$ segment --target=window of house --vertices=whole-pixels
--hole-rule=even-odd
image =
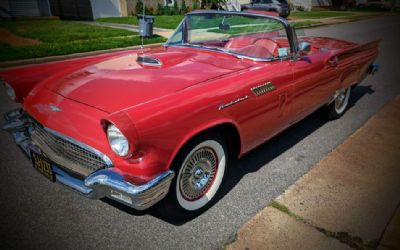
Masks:
[[[175,1],[176,0],[164,0],[164,4],[165,6],[169,6],[172,7],[174,5]]]

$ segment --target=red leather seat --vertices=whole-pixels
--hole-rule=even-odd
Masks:
[[[224,47],[226,49],[230,49],[230,50],[234,49],[238,49],[243,48],[247,46],[252,44],[253,43],[255,39],[250,37],[236,37],[238,38],[234,38],[227,42]]]
[[[269,58],[273,56],[269,50],[263,46],[257,45],[258,44],[253,44],[240,49],[232,49],[233,52],[244,55],[252,57],[261,58]]]
[[[278,46],[277,43],[269,39],[259,39],[253,44],[262,46],[267,49],[268,49],[271,55],[276,55],[277,50]]]

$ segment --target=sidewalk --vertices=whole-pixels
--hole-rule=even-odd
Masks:
[[[400,249],[400,115],[400,96],[388,104],[375,115],[361,128],[335,149],[266,208],[260,212],[239,230],[236,240],[225,248],[230,249],[377,249]]]

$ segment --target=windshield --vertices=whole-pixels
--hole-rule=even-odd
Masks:
[[[291,54],[291,50],[284,25],[281,21],[271,17],[250,14],[216,13],[202,13],[200,12],[187,15],[171,37],[167,42],[165,46],[185,46],[202,49],[208,49],[245,57],[264,59],[273,59],[287,57]]]

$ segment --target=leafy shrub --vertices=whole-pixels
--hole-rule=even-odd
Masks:
[[[187,5],[186,7],[186,3],[185,0],[182,0],[181,6],[180,9],[180,14],[185,14],[189,11]]]
[[[143,2],[142,0],[138,0],[135,8],[136,14],[139,15],[143,14]],[[147,7],[146,5],[145,8],[145,13],[146,15],[151,14],[153,14]]]
[[[192,10],[200,9],[199,8],[199,4],[197,0],[194,0],[192,3]]]
[[[159,3],[158,2],[156,11],[155,15],[163,15],[164,13],[164,7]]]
[[[172,8],[172,14],[170,15],[175,15],[179,14],[179,10],[178,1],[176,0],[174,2],[174,4]]]

